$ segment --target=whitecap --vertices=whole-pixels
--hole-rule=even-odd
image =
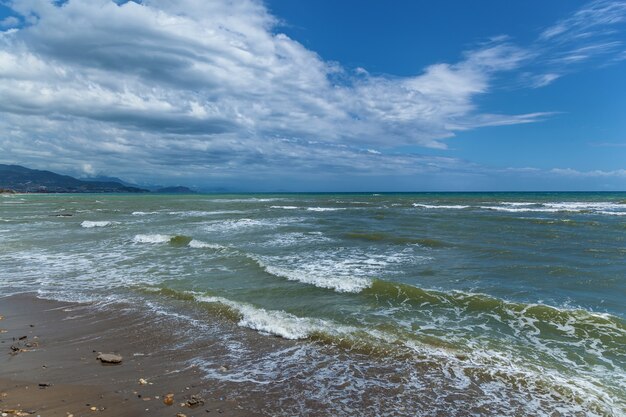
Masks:
[[[321,319],[305,317],[299,317],[287,312],[280,310],[268,310],[244,303],[237,302],[221,297],[196,295],[195,297],[199,302],[215,303],[219,303],[227,306],[237,311],[241,316],[238,325],[264,333],[275,335],[287,339],[306,339],[314,332],[325,332],[331,334],[341,332],[346,333],[354,329]]]
[[[433,205],[425,204],[413,203],[414,208],[415,207],[431,209],[465,209],[470,207],[471,206],[465,205]]]
[[[247,255],[269,274],[289,280],[311,285],[321,288],[331,289],[337,292],[357,293],[371,286],[373,278],[379,277],[383,274],[393,274],[395,266],[407,263],[424,261],[430,258],[416,255],[413,248],[408,248],[399,252],[393,251],[389,253],[367,253],[355,248],[335,248],[328,251],[323,250],[299,254],[275,256]]]
[[[309,207],[308,206],[307,211],[321,212],[334,211],[345,210],[345,208],[340,208],[322,207]]]
[[[195,248],[199,249],[203,248],[214,249],[225,249],[227,248],[223,246],[218,244],[209,243],[194,239],[193,239],[189,242],[188,246],[191,248]]]
[[[108,221],[86,221],[88,220],[81,222],[81,226],[84,228],[104,227],[108,226],[112,224],[112,222]]]
[[[138,234],[132,239],[136,243],[151,243],[149,244],[166,243],[171,240],[172,236],[160,234]]]
[[[131,213],[133,214],[131,215],[136,216],[143,216],[147,215],[158,214],[158,212],[154,211],[151,212],[135,211]]]
[[[269,274],[285,278],[291,281],[296,281],[307,284],[310,284],[320,288],[334,289],[337,292],[342,292],[357,293],[371,286],[372,282],[369,278],[350,276],[331,276],[306,272],[273,266],[268,265],[258,262]]]

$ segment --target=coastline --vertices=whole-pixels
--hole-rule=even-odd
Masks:
[[[43,300],[29,294],[0,298],[0,351],[0,410],[9,415],[37,415],[55,417],[98,415],[107,416],[175,416],[181,413],[188,417],[202,415],[239,416],[262,416],[266,414],[246,408],[223,392],[212,389],[211,384],[202,380],[199,370],[192,366],[184,366],[185,352],[165,351],[159,348],[171,337],[167,329],[158,327],[155,323],[141,323],[145,320],[141,315],[127,311],[116,314],[114,309],[100,310],[92,305]],[[123,357],[122,363],[115,365],[104,364],[96,359],[98,352],[116,353]],[[168,406],[163,402],[166,394],[173,394],[173,404]]]

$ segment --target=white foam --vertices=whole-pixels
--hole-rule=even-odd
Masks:
[[[147,243],[151,244],[166,243],[171,240],[172,236],[160,234],[137,234],[132,240],[136,243]]]
[[[210,232],[230,232],[228,233],[244,231],[253,228],[258,228],[273,229],[288,224],[305,221],[304,219],[298,218],[283,218],[272,220],[266,219],[262,220],[246,218],[233,220],[225,220],[213,221],[206,225],[205,229]]]
[[[607,215],[623,216],[626,215],[626,211],[616,212],[618,211],[599,211],[596,213]]]
[[[245,213],[245,211],[239,210],[227,210],[211,211],[193,210],[188,211],[171,211],[167,213],[170,215],[175,215],[183,217],[195,217],[214,216],[224,214],[232,214]]]
[[[413,203],[414,208],[415,207],[431,209],[465,209],[470,207],[471,206],[463,205],[431,205],[425,204]]]
[[[500,205],[479,206],[482,209],[507,212],[540,212],[553,213],[558,212],[587,213],[609,215],[626,215],[626,209],[623,204],[608,202],[556,202],[534,203],[501,202]]]
[[[543,205],[550,208],[555,208],[566,211],[594,210],[602,210],[623,209],[625,208],[623,204],[620,204],[608,202],[556,202],[554,203],[544,203]]]
[[[282,338],[295,340],[308,338],[314,332],[318,332],[335,333],[344,327],[322,319],[306,318],[299,317],[281,310],[268,310],[261,308],[255,307],[249,304],[236,302],[222,297],[195,295],[198,301],[210,303],[220,303],[229,307],[239,312],[242,316],[238,324],[239,326],[282,337]],[[352,330],[346,327],[343,332]]]
[[[285,201],[289,199],[281,198],[232,198],[230,199],[219,198],[215,199],[210,199],[206,202],[215,203],[242,203],[253,202],[251,203],[262,202]]]
[[[334,240],[325,236],[320,232],[311,232],[307,233],[297,232],[292,232],[290,233],[281,233],[276,235],[270,240],[260,242],[260,246],[271,247],[285,247],[297,245],[326,242]]]
[[[531,206],[536,205],[539,203],[527,202],[500,202],[501,205],[514,206]]]
[[[269,208],[273,209],[277,209],[294,210],[299,209],[299,207],[295,206],[272,206]]]
[[[157,214],[159,213],[155,211],[150,212],[136,211],[135,211],[131,213],[133,214],[132,215],[137,216],[141,216]]]
[[[340,208],[322,207],[309,207],[308,206],[307,211],[321,212],[334,211],[345,210],[345,208]]]
[[[346,292],[357,293],[372,285],[372,281],[368,278],[351,276],[330,276],[317,273],[304,272],[280,267],[266,265],[261,262],[258,263],[269,273],[276,276],[283,277],[291,281],[296,281],[307,284],[310,284],[320,288],[325,288],[332,289],[338,292]]]
[[[105,227],[108,226],[112,224],[112,222],[108,221],[83,221],[80,225],[84,228]]]
[[[553,208],[538,208],[524,207],[516,208],[512,207],[492,206],[480,206],[481,209],[497,211],[508,212],[557,212],[564,211],[559,209]]]
[[[193,239],[189,242],[188,246],[192,248],[196,248],[201,249],[199,248],[219,249],[223,249],[227,248],[223,246],[218,244],[209,243],[194,239]]]
[[[415,248],[411,247],[398,252],[394,251],[387,253],[368,253],[356,248],[336,248],[298,254],[278,256],[247,255],[269,274],[321,288],[331,289],[340,292],[357,293],[372,285],[372,279],[385,275],[393,274],[394,265],[401,265],[409,262],[413,263],[423,261],[430,258],[414,255]]]

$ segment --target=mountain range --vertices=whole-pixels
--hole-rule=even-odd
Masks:
[[[36,170],[17,165],[0,164],[0,190],[31,193],[146,193],[151,191],[159,193],[191,193],[195,192],[186,187],[167,187],[150,190],[126,183],[117,178],[103,177],[85,180],[44,170]]]

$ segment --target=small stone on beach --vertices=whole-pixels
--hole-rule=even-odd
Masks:
[[[174,401],[174,394],[170,393],[166,395],[165,394],[163,401],[164,404],[169,406],[173,405]]]
[[[139,384],[143,385],[147,385],[148,383],[148,381],[146,379],[142,378],[139,379]]]
[[[101,361],[103,363],[118,364],[122,362],[122,356],[110,353],[100,353],[97,357],[96,359]]]
[[[204,405],[204,401],[201,397],[193,395],[192,395],[190,399],[186,401],[186,406],[191,407],[189,408],[194,408],[199,406]]]

